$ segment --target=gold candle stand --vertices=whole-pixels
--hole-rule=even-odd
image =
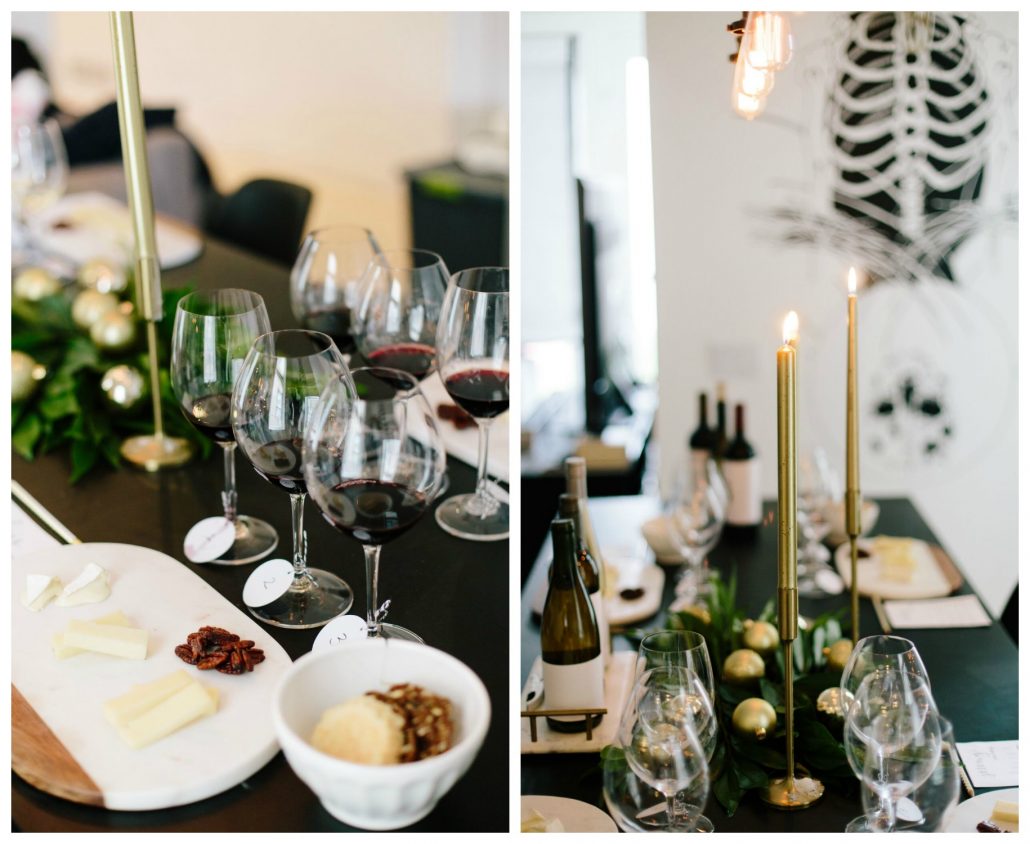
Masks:
[[[857,644],[860,634],[858,575],[857,568],[858,552],[857,539],[861,531],[861,497],[859,489],[858,403],[857,388],[857,278],[854,267],[849,270],[848,283],[848,332],[846,398],[846,475],[845,498],[845,523],[850,545],[852,639],[853,645]]]

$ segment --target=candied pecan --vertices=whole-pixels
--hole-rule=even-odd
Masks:
[[[175,647],[175,654],[185,662],[195,665],[202,670],[216,669],[222,673],[240,674],[254,670],[253,666],[263,661],[265,656],[263,651],[255,648],[253,640],[241,640],[239,636],[219,627],[205,626],[187,636],[186,643]]]
[[[190,646],[184,645],[177,645],[174,652],[182,660],[190,664],[196,664],[198,660]]]
[[[201,670],[207,670],[215,668],[221,665],[226,661],[228,654],[225,652],[216,652],[203,657],[197,662],[197,668]]]

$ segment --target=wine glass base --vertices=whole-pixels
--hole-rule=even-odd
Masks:
[[[480,516],[468,511],[468,503],[477,500],[475,495],[470,493],[451,497],[442,503],[437,509],[435,514],[437,522],[442,529],[451,534],[460,538],[476,541],[495,541],[507,539],[509,535],[509,506],[505,503],[496,501],[497,507],[491,512]]]
[[[872,829],[870,828],[867,816],[860,816],[855,818],[846,825],[845,830],[846,833],[872,833]]]
[[[210,564],[231,566],[249,564],[268,556],[278,546],[278,536],[274,528],[265,521],[244,515],[237,517],[234,544],[221,556]]]
[[[350,585],[335,575],[324,570],[307,568],[308,579],[302,580],[303,588],[292,588],[274,602],[261,607],[247,607],[251,614],[261,621],[274,626],[293,629],[309,629],[323,626],[333,619],[347,612],[353,604],[354,598]]]
[[[394,624],[386,623],[379,623],[376,636],[368,638],[394,639],[415,642],[420,644],[424,644],[424,640],[412,631]]]

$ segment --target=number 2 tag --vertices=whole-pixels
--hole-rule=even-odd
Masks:
[[[265,562],[256,568],[248,578],[244,586],[242,595],[245,605],[252,607],[261,607],[271,603],[286,593],[293,581],[294,571],[293,565],[285,559],[274,559]]]
[[[347,644],[349,642],[364,640],[367,636],[367,625],[365,620],[355,615],[343,615],[332,620],[320,631],[313,643],[312,652]]]

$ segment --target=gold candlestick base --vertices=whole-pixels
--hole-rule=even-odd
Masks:
[[[824,786],[820,781],[809,777],[801,777],[785,776],[771,781],[765,790],[759,791],[762,800],[773,807],[788,810],[798,810],[807,808],[813,805],[824,795]]]
[[[189,461],[192,455],[192,447],[186,439],[171,437],[161,434],[130,437],[121,444],[120,452],[127,461],[150,472],[156,472],[162,469],[178,467]]]

